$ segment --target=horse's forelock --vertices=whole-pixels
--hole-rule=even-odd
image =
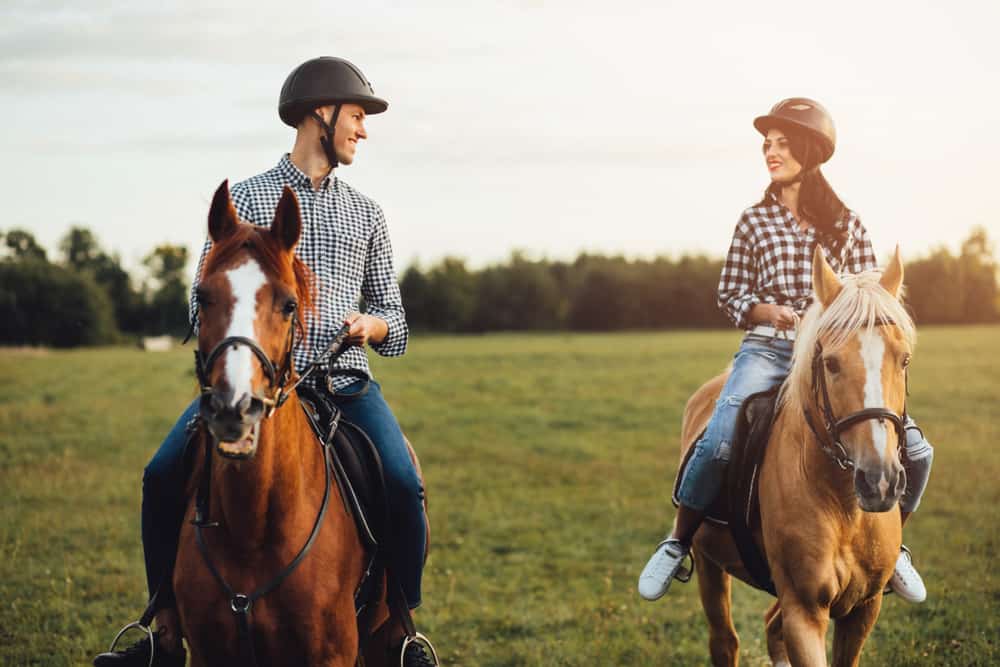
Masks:
[[[825,349],[839,349],[861,331],[870,331],[884,323],[892,323],[899,329],[907,343],[912,347],[916,341],[916,330],[912,319],[901,302],[878,283],[882,273],[878,271],[866,271],[857,274],[841,276],[842,288],[836,299],[826,308],[815,299],[802,320],[796,335],[791,371],[782,390],[782,401],[801,403],[807,399],[811,384],[811,363],[817,340],[821,342]]]
[[[307,319],[315,312],[315,299],[313,275],[307,266],[295,254],[290,261],[278,241],[269,234],[265,228],[246,223],[240,223],[235,232],[222,242],[214,243],[206,259],[202,272],[201,279],[233,263],[243,254],[257,260],[264,274],[294,286],[302,314]]]

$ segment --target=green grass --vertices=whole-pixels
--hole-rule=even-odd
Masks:
[[[673,515],[667,499],[676,464],[681,411],[690,392],[726,364],[739,338],[729,331],[605,335],[505,335],[478,337],[416,337],[403,360],[376,360],[376,372],[405,429],[421,455],[430,496],[433,545],[425,579],[425,603],[417,618],[450,665],[707,665],[706,627],[694,583],[677,587],[659,603],[644,603],[635,592],[636,575]],[[140,478],[143,466],[194,391],[189,350],[158,354],[125,349],[66,351],[0,350],[0,591],[0,662],[4,665],[82,665],[144,607],[144,583],[139,535]],[[889,599],[865,650],[864,665],[985,665],[1000,662],[1000,583],[996,577],[1000,511],[999,328],[922,329],[911,375],[911,410],[937,448],[934,473],[922,507],[905,531],[931,595],[923,606]],[[745,665],[767,664],[761,617],[770,601],[767,595],[736,585],[733,605]]]

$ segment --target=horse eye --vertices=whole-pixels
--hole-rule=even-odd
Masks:
[[[903,358],[902,361],[902,367],[905,368],[909,366],[911,361],[911,355],[910,353],[906,353]]]
[[[824,363],[827,369],[830,373],[835,374],[840,372],[840,365],[838,360],[834,357],[824,357]]]
[[[295,313],[297,309],[297,301],[289,299],[284,305],[282,310],[284,317],[289,317]]]

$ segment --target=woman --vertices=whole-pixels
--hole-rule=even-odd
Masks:
[[[646,600],[655,600],[664,595],[687,555],[695,533],[722,484],[740,405],[746,396],[781,383],[789,372],[796,324],[812,300],[811,269],[814,244],[821,243],[835,272],[856,273],[878,267],[868,234],[856,214],[843,204],[819,170],[834,152],[836,138],[832,119],[824,107],[807,98],[791,98],[777,103],[768,115],[756,118],[753,125],[764,136],[763,153],[771,180],[762,200],[744,212],[736,228],[719,283],[718,304],[737,327],[747,331],[703,437],[697,442],[678,489],[679,505],[673,532],[659,545],[639,577],[639,592]],[[934,450],[909,418],[906,427],[906,455],[903,460],[908,482],[899,506],[904,524],[919,503],[929,475]],[[920,602],[926,598],[926,591],[905,547],[901,551],[889,586],[905,600]]]

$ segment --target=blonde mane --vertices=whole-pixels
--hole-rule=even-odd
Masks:
[[[843,288],[828,308],[824,308],[822,304],[815,300],[804,316],[797,331],[792,360],[791,370],[782,387],[780,395],[781,404],[804,405],[811,398],[811,364],[816,342],[821,340],[825,349],[835,350],[843,346],[857,333],[863,330],[870,332],[876,326],[885,322],[891,322],[899,329],[910,346],[914,346],[916,341],[916,330],[912,319],[901,302],[880,285],[881,272],[872,270],[859,273],[839,276]]]

